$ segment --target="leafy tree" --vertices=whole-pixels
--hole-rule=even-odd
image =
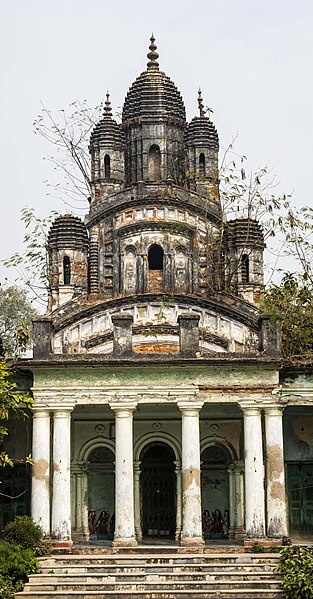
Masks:
[[[30,408],[32,404],[32,400],[28,394],[18,392],[17,384],[12,381],[13,370],[8,365],[6,360],[4,358],[0,360],[0,467],[4,467],[8,465],[13,466],[13,460],[8,454],[4,447],[4,441],[8,433],[7,421],[11,418],[25,418],[26,416],[25,408]],[[31,461],[28,456],[28,461]]]
[[[280,319],[282,323],[282,352],[285,357],[290,357],[296,355],[312,354],[313,350],[313,288],[308,279],[300,275],[287,273],[289,274],[285,274],[280,285],[271,285],[265,293],[261,306],[261,311],[276,319]]]
[[[28,299],[26,291],[16,286],[0,286],[0,338],[2,343],[3,353],[12,357],[26,350],[30,343],[31,318],[36,315],[36,310],[32,306]]]

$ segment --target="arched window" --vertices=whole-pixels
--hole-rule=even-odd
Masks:
[[[204,153],[201,153],[199,157],[199,172],[200,176],[205,176],[205,157]]]
[[[241,259],[241,280],[242,284],[245,284],[249,282],[249,258],[247,254],[242,254]]]
[[[149,150],[148,165],[148,179],[152,181],[159,181],[161,178],[161,156],[159,146],[155,145],[152,145]]]
[[[162,271],[163,269],[163,259],[164,253],[162,247],[156,244],[155,244],[150,247],[148,254],[148,258],[149,270],[155,270]]]
[[[106,153],[104,160],[105,180],[106,179],[110,179],[110,156],[107,154]]]
[[[71,268],[70,259],[68,256],[64,256],[63,261],[63,279],[64,285],[70,285],[71,273]]]

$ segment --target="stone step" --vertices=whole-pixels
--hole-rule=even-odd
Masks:
[[[53,596],[62,599],[87,599],[97,597],[101,599],[213,599],[221,598],[228,599],[268,599],[284,597],[280,585],[281,577],[273,572],[279,560],[279,554],[221,553],[210,554],[190,554],[144,555],[128,553],[127,555],[115,554],[78,554],[55,555],[40,559],[41,573],[31,576],[22,593],[16,594],[16,599],[46,599]]]
[[[50,597],[55,597],[58,599],[93,599],[96,597],[99,599],[192,599],[228,599],[284,599],[284,594],[281,590],[269,589],[249,589],[245,590],[241,589],[228,589],[216,591],[215,589],[205,591],[196,589],[188,590],[178,590],[168,589],[161,591],[144,592],[140,590],[136,590],[131,592],[123,590],[106,591],[105,593],[97,591],[71,591],[64,592],[60,591],[48,591],[46,590],[42,593],[34,591],[21,592],[14,595],[18,599],[46,599]]]
[[[156,563],[173,563],[177,564],[190,563],[201,563],[205,562],[212,563],[214,562],[219,563],[238,563],[238,561],[249,563],[258,563],[260,564],[277,562],[279,559],[279,554],[263,553],[265,554],[241,553],[238,554],[230,553],[212,554],[171,554],[159,556],[128,554],[129,555],[117,554],[80,554],[54,555],[40,560],[42,565],[48,565],[55,564],[59,562],[63,564],[78,563],[82,564],[84,562],[89,564],[101,562],[106,564],[129,563],[147,564]]]
[[[198,581],[200,580],[188,581],[185,580],[179,581],[168,580],[163,582],[142,580],[141,582],[135,581],[123,581],[119,582],[113,581],[106,581],[75,583],[71,582],[43,583],[31,582],[26,584],[24,588],[25,592],[30,591],[62,591],[83,590],[87,592],[92,591],[97,591],[102,592],[106,590],[110,591],[119,590],[127,590],[132,591],[136,590],[147,591],[163,590],[167,589],[182,590],[190,590],[191,593],[194,589],[203,590],[208,590],[213,589],[217,590],[228,589],[242,589],[246,588],[253,589],[260,588],[262,589],[267,588],[280,589],[279,581],[271,578],[265,578],[262,580],[258,579],[246,580],[236,580],[232,579],[228,580],[214,580]]]
[[[226,576],[236,575],[236,574],[260,576],[273,573],[275,568],[268,566],[257,568],[251,567],[244,565],[236,567],[232,566],[223,566],[219,565],[215,567],[203,566],[196,568],[189,567],[177,568],[170,568],[166,567],[162,568],[150,568],[144,569],[140,567],[136,569],[132,567],[119,567],[115,568],[103,566],[104,567],[82,568],[60,568],[41,570],[42,576],[62,576],[62,575],[75,577],[86,576],[108,575],[127,576],[147,576],[156,574],[160,575],[175,576],[181,573],[186,576],[191,575],[198,576],[208,574],[212,575],[219,574]]]
[[[249,571],[230,571],[218,570],[214,572],[210,571],[195,571],[191,570],[187,572],[154,572],[156,571],[148,572],[108,572],[104,570],[103,572],[85,573],[49,573],[44,575],[40,574],[31,575],[29,579],[33,582],[48,582],[46,584],[66,581],[67,582],[77,583],[89,581],[121,580],[128,579],[142,581],[143,575],[147,581],[152,580],[178,580],[182,578],[185,580],[212,580],[225,579],[230,577],[240,580],[246,580],[256,578],[260,579],[267,578],[272,574],[272,570],[259,572]]]

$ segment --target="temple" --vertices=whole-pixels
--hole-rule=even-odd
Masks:
[[[61,548],[84,539],[110,539],[115,547],[135,546],[143,540],[167,539],[186,547],[201,547],[207,539],[281,539],[288,536],[293,506],[286,507],[285,461],[292,465],[303,463],[303,450],[298,445],[313,417],[305,412],[308,401],[299,394],[293,408],[294,391],[280,391],[280,328],[268,318],[259,316],[258,307],[264,289],[263,272],[264,237],[259,222],[240,218],[225,223],[220,201],[218,165],[219,137],[199,90],[197,116],[187,123],[183,98],[172,80],[159,68],[157,46],[152,35],[147,66],[130,87],[124,101],[121,124],[113,118],[110,96],[106,96],[103,115],[90,137],[91,181],[90,208],[85,220],[66,214],[55,219],[48,236],[49,297],[47,314],[34,322],[34,357],[24,361],[24,367],[33,373],[33,402],[31,515]],[[301,476],[291,467],[289,476]],[[289,430],[287,447],[283,429]]]

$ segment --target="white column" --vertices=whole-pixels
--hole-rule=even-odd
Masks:
[[[135,530],[136,540],[142,540],[141,519],[141,513],[140,490],[140,468],[141,462],[137,460],[134,463],[134,501],[135,517]]]
[[[285,475],[284,468],[283,429],[282,418],[282,414],[283,408],[279,406],[265,407],[266,456],[267,460],[266,465],[267,491],[267,533],[269,537],[279,537],[288,536],[286,505]]]
[[[234,468],[234,464],[231,464],[227,471],[228,471],[229,481],[229,537],[234,539],[236,527],[236,489]]]
[[[33,430],[32,457],[34,461],[32,471],[31,515],[33,520],[42,527],[46,535],[50,535],[50,414],[49,410],[44,410],[37,408],[33,410]]]
[[[110,406],[115,412],[115,440],[116,444],[115,463],[115,526],[114,545],[121,546],[133,546],[137,545],[135,537],[134,514],[134,496],[133,473],[133,414],[136,404],[110,404]]]
[[[179,541],[181,537],[182,525],[182,480],[181,461],[175,461],[174,464],[175,464],[176,486],[176,522],[175,541]]]
[[[72,544],[71,537],[71,512],[70,489],[70,441],[71,409],[61,409],[54,412],[53,454],[53,490],[52,513],[52,536],[58,541],[60,546],[68,546]]]
[[[243,465],[239,462],[235,464],[234,477],[235,475],[235,515],[236,521],[235,538],[239,538],[244,536],[244,478]]]
[[[185,402],[179,402],[178,406],[182,414],[182,465],[183,507],[183,519],[181,545],[203,545],[202,530],[201,487],[200,468],[200,443],[199,420],[199,412],[203,403],[192,404]]]
[[[264,482],[264,472],[262,442],[261,411],[258,407],[242,407],[244,414],[244,435],[245,457],[245,496],[246,518],[246,536],[252,538],[263,537],[265,534],[265,505]]]
[[[89,505],[88,504],[88,496],[89,492],[88,487],[88,463],[81,463],[82,474],[81,475],[81,510],[82,530],[85,538],[89,538],[88,514]]]

